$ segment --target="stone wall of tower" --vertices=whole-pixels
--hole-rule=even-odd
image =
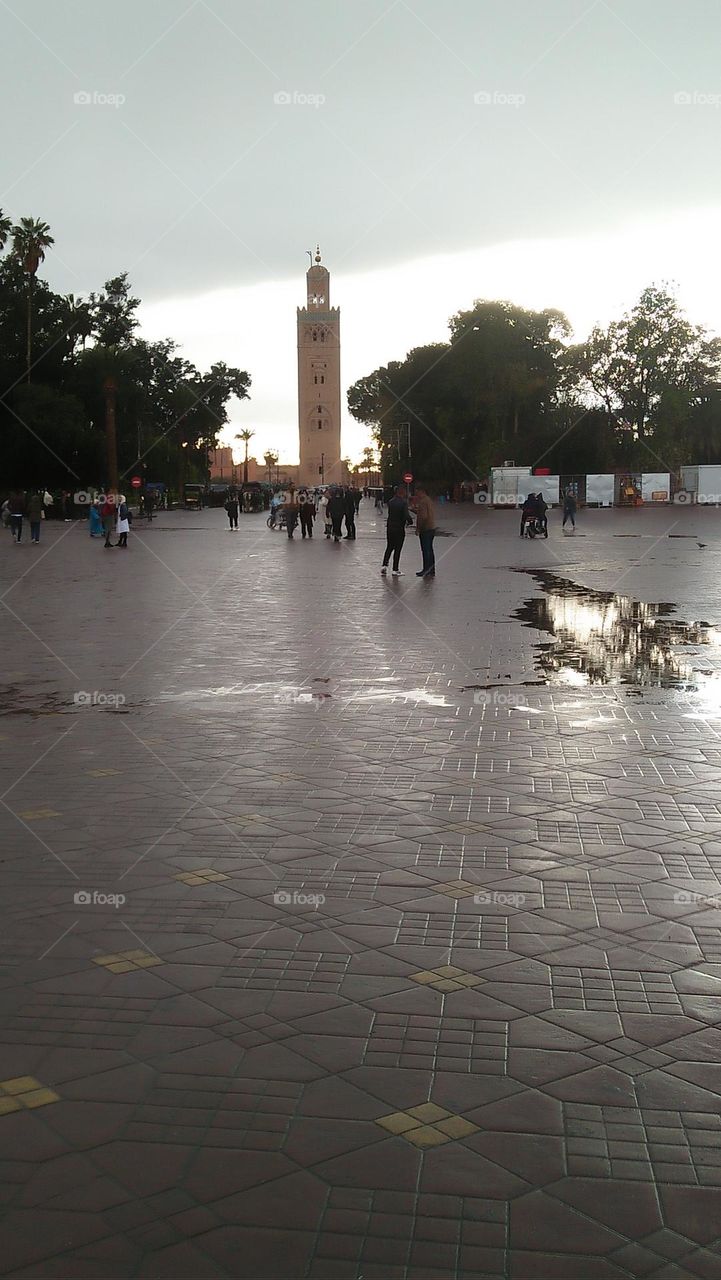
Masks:
[[[308,298],[306,307],[297,310],[298,357],[299,454],[300,458],[299,484],[316,486],[321,482],[321,467],[325,484],[343,481],[341,459],[340,311],[328,305],[329,275],[325,268],[315,265],[307,273]]]

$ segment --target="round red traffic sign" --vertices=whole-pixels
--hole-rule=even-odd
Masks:
[[[404,483],[409,484],[413,481],[413,474],[409,472],[403,473],[403,479]]]
[[[134,476],[131,480],[131,486],[135,489],[142,487],[142,478],[138,476]]]

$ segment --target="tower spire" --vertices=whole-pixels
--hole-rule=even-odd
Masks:
[[[316,251],[315,260],[316,264],[321,264],[321,256],[320,251],[318,243],[316,247]]]

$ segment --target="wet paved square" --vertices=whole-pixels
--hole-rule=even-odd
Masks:
[[[418,544],[407,540],[399,580],[381,578],[382,524],[364,502],[356,543],[292,542],[251,515],[230,535],[222,511],[168,514],[132,535],[129,554],[111,558],[79,527],[46,522],[41,546],[0,546],[5,674],[0,700],[3,751],[0,1124],[4,1211],[3,1274],[20,1277],[256,1277],[277,1280],[601,1280],[721,1277],[721,652],[720,514],[698,509],[582,513],[577,535],[563,537],[555,513],[548,543],[519,540],[516,514],[442,507],[436,581],[417,581]]]

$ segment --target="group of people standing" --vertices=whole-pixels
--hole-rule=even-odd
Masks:
[[[23,524],[26,516],[30,525],[30,542],[39,545],[41,524],[45,517],[46,507],[52,504],[53,498],[46,489],[26,491],[15,490],[2,505],[1,514],[3,524],[11,530],[14,544],[22,543]]]
[[[400,559],[406,535],[406,529],[413,524],[411,510],[415,514],[422,559],[422,567],[415,575],[419,577],[428,578],[435,576],[435,559],[433,546],[436,529],[435,505],[423,486],[417,484],[414,497],[409,500],[406,485],[399,485],[388,503],[386,531],[387,543],[380,573],[385,576],[392,556],[392,576],[403,576],[400,567]]]
[[[278,494],[271,504],[270,524],[274,524],[279,513],[283,514],[288,538],[292,540],[296,529],[299,525],[303,539],[313,538],[313,525],[320,509],[324,508],[325,524],[324,531],[326,538],[339,542],[341,538],[356,540],[356,518],[363,494],[353,487],[334,487],[327,491],[318,492],[312,489],[290,489],[284,500]]]
[[[102,500],[97,500],[91,504],[89,514],[90,538],[104,536],[104,548],[116,547],[128,549],[128,534],[130,530],[130,513],[125,495],[104,494]],[[119,539],[114,544],[111,540],[114,531]]]

